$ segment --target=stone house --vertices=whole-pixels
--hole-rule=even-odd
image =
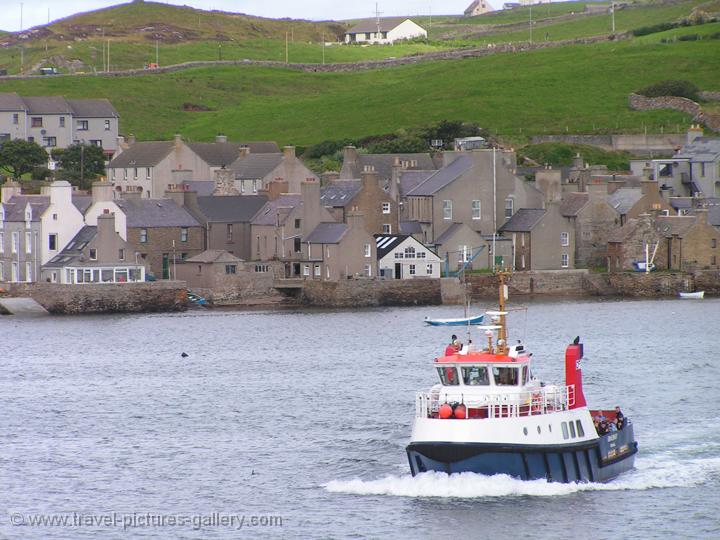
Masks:
[[[443,261],[438,255],[410,235],[374,235],[377,249],[378,273],[379,277],[393,279],[440,278]]]
[[[119,115],[107,99],[66,99],[61,96],[22,97],[15,93],[0,93],[0,141],[12,139],[22,139],[36,142],[47,149],[48,153],[54,148],[65,148],[76,143],[83,142],[101,147],[111,156],[117,148],[119,124]]]
[[[346,31],[344,40],[346,44],[358,43],[379,44],[391,44],[396,41],[417,38],[427,38],[427,31],[423,28],[406,17],[394,17],[392,18],[380,18],[363,20]]]
[[[467,270],[485,268],[485,262],[488,258],[480,255],[488,250],[488,244],[480,233],[474,230],[464,223],[453,223],[439,236],[434,240],[435,251],[444,262],[446,271],[454,272],[465,266]]]
[[[494,234],[496,225],[500,226],[508,220],[518,208],[531,208],[542,206],[543,195],[539,190],[514,174],[516,156],[513,152],[486,150],[476,150],[468,152],[444,152],[445,166],[423,180],[418,174],[421,181],[409,190],[401,201],[402,207],[400,217],[401,221],[416,221],[420,223],[423,233],[423,242],[436,244],[438,239],[453,223],[463,223],[479,234]],[[496,182],[493,188],[493,168],[495,172]]]
[[[373,171],[361,172],[361,180],[335,180],[321,189],[321,202],[333,215],[336,222],[347,222],[347,217],[350,212],[359,212],[363,214],[365,227],[371,235],[380,234],[392,234],[397,232],[399,228],[398,215],[398,204],[388,193],[380,187],[377,172]]]
[[[657,216],[656,221],[656,226],[665,243],[663,250],[666,254],[667,270],[691,271],[698,270],[718,270],[720,236],[720,232],[707,222],[708,213],[706,209],[697,209],[694,215],[680,216]]]
[[[61,252],[42,267],[42,280],[54,283],[71,284],[103,284],[141,282],[145,280],[145,266],[136,261],[131,247],[115,230],[115,214],[105,213],[97,217],[97,226],[84,226]]]
[[[685,145],[676,152],[671,158],[652,160],[651,165],[654,172],[654,178],[659,182],[671,188],[675,196],[695,196],[701,194],[706,197],[720,197],[720,137],[704,137],[702,128],[693,126],[688,131]]]
[[[512,238],[514,250],[512,267],[517,271],[536,270],[551,270],[570,269],[574,268],[575,236],[575,230],[572,221],[560,214],[560,205],[556,202],[546,203],[546,208],[521,208],[498,230],[504,235]]]
[[[375,239],[366,231],[361,214],[348,214],[348,223],[326,222],[318,223],[311,233],[303,239],[304,248],[302,266],[302,279],[319,279],[329,281],[334,281],[354,277],[364,277],[369,278],[377,276],[377,251]]]
[[[253,195],[268,189],[271,182],[287,183],[287,193],[300,193],[301,182],[312,181],[319,182],[317,175],[304,165],[295,153],[295,146],[284,146],[282,153],[253,154],[252,152],[243,152],[229,167],[234,174],[236,188],[241,195]]]
[[[608,240],[608,271],[617,272],[634,269],[633,263],[640,262],[646,262],[646,257],[650,258],[657,268],[668,268],[666,244],[656,225],[652,215],[648,214],[642,214],[636,218],[629,219],[624,225],[611,233]]]
[[[493,11],[493,7],[488,1],[484,0],[474,0],[464,11],[464,17],[473,17],[477,16]]]
[[[134,260],[147,267],[147,271],[159,279],[174,279],[174,273],[177,261],[191,257],[203,251],[204,241],[203,226],[186,209],[180,206],[172,199],[142,199],[139,193],[126,192],[123,199],[114,201],[118,208],[125,216],[127,232],[126,239],[133,250]]]
[[[608,202],[612,208],[616,210],[620,216],[620,224],[623,225],[630,219],[634,219],[645,213],[659,213],[664,212],[668,214],[672,212],[672,208],[667,199],[661,195],[661,192],[657,182],[650,180],[642,180],[639,188],[629,187],[620,187],[616,189],[616,185],[608,184]]]

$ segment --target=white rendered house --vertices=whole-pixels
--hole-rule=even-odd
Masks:
[[[345,34],[345,44],[357,43],[378,44],[392,44],[396,41],[418,38],[427,38],[427,31],[423,28],[409,19],[404,17],[398,17],[394,18],[387,18],[363,20],[348,30]]]
[[[439,256],[413,237],[408,235],[375,235],[379,273],[380,277],[399,279],[430,278],[440,278],[443,261]]]

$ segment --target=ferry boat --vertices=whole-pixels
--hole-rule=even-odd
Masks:
[[[533,355],[520,343],[507,345],[506,310],[507,287],[504,283],[505,275],[500,273],[499,310],[487,313],[496,324],[483,327],[487,341],[483,350],[464,350],[436,358],[433,364],[440,382],[428,391],[417,393],[415,419],[407,452],[412,476],[429,471],[452,473],[471,472],[487,475],[504,474],[525,480],[542,479],[553,482],[606,482],[633,468],[638,446],[635,440],[632,421],[623,416],[623,428],[600,435],[594,423],[615,422],[617,410],[592,410],[587,406],[582,386],[582,372],[579,365],[584,353],[579,337],[567,347],[565,355],[565,385],[544,384],[535,378],[532,369]]]

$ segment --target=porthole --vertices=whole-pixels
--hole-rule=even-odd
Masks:
[[[524,435],[528,436],[526,435],[528,435],[528,431],[527,427],[524,427],[523,430]]]
[[[538,434],[541,434],[541,428],[538,424],[537,429]]]

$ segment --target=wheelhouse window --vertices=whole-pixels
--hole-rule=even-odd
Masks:
[[[519,382],[519,371],[517,367],[505,367],[495,366],[492,368],[495,382],[495,385],[500,386],[517,386]]]
[[[445,386],[454,386],[459,385],[459,379],[457,373],[457,369],[454,367],[439,367],[437,368],[441,383]]]
[[[466,367],[462,367],[463,384],[470,386],[485,386],[490,385],[488,371],[486,366],[470,366]]]

